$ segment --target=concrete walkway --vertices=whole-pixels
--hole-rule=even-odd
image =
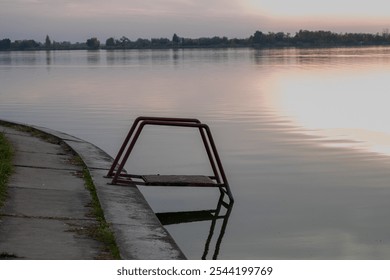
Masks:
[[[16,258],[27,259],[92,259],[104,257],[101,250],[103,245],[91,238],[85,233],[88,228],[96,226],[97,222],[89,215],[91,211],[89,204],[91,200],[89,192],[84,185],[84,180],[80,177],[83,168],[72,163],[72,155],[58,144],[52,144],[38,138],[34,137],[27,133],[4,127],[0,127],[0,131],[5,132],[5,135],[13,145],[15,151],[14,164],[14,173],[10,178],[8,190],[8,198],[1,212],[0,231],[0,253]]]
[[[48,129],[35,127],[34,128],[56,137],[59,143],[51,143],[15,129],[0,125],[0,129],[11,142],[15,150],[14,173],[10,178],[8,191],[9,197],[0,212],[0,254],[20,259],[99,259],[107,257],[102,244],[87,235],[88,229],[95,226],[97,222],[90,214],[91,197],[81,177],[82,168],[72,162],[73,154],[67,149],[70,148],[80,156],[86,165],[92,177],[106,220],[110,225],[115,235],[122,259],[184,259],[185,257],[168,233],[161,225],[137,187],[125,187],[109,185],[109,180],[104,177],[111,165],[112,158],[95,146],[82,140],[66,134]]]

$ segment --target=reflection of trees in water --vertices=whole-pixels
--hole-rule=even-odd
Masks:
[[[167,225],[187,223],[197,222],[204,221],[211,221],[210,229],[205,245],[203,254],[201,259],[206,259],[208,254],[209,254],[210,244],[213,239],[216,228],[217,222],[218,220],[222,219],[222,223],[217,237],[214,251],[212,259],[217,259],[230,215],[233,207],[233,201],[228,203],[224,201],[225,194],[222,192],[215,209],[208,210],[190,211],[174,212],[158,213],[156,214],[160,221],[164,226]]]

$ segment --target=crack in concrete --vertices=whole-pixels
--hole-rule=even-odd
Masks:
[[[36,166],[20,165],[16,164],[13,166],[18,167],[28,168],[35,169],[52,170],[69,171],[79,172],[82,169],[77,169],[63,168],[47,167],[40,166]]]
[[[32,219],[49,220],[68,221],[89,221],[96,222],[96,219],[90,218],[78,218],[66,217],[46,216],[32,216],[21,214],[13,214],[1,213],[0,216],[0,218],[3,217],[17,218],[28,219]]]
[[[24,150],[15,149],[16,152],[20,152],[24,153],[35,154],[52,155],[59,156],[68,156],[68,154],[64,153],[58,153],[58,152],[56,153],[52,152],[54,153],[48,152],[39,152]]]

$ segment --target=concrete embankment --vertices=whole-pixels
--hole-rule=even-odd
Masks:
[[[105,178],[113,160],[108,154],[92,144],[67,134],[46,128],[34,126],[27,126],[57,139],[56,143],[51,143],[14,128],[14,123],[2,122],[0,126],[0,131],[4,133],[15,148],[14,172],[10,179],[8,189],[9,196],[0,214],[0,253],[7,253],[11,256],[29,259],[84,259],[105,258],[98,241],[83,235],[83,228],[87,228],[97,222],[89,214],[88,204],[91,198],[84,185],[84,180],[76,175],[82,173],[82,167],[72,164],[68,148],[81,158],[90,174],[105,218],[113,232],[122,259],[185,259],[184,255],[167,231],[163,227],[137,187],[110,185],[110,179]]]

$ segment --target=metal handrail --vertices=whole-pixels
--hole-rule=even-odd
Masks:
[[[201,123],[198,119],[186,118],[176,118],[154,117],[138,117],[134,122],[127,135],[106,177],[113,177],[112,184],[117,184],[120,176],[122,175],[125,165],[143,129],[147,125],[167,126],[182,127],[189,127],[198,128],[204,145],[216,180],[218,185],[222,185],[225,189],[220,187],[221,192],[224,191],[229,197],[232,202],[234,200],[219,156],[209,127],[205,124]]]

